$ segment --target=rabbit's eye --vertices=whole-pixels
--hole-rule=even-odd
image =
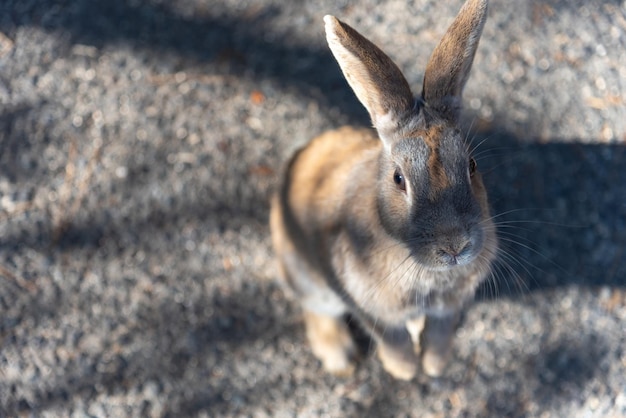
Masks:
[[[471,178],[475,173],[476,171],[476,162],[474,158],[470,158],[469,163],[469,172]]]
[[[394,180],[395,183],[399,190],[406,191],[406,186],[405,179],[400,170],[396,169],[393,176]]]

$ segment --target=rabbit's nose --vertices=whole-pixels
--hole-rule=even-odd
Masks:
[[[450,266],[467,264],[471,260],[472,244],[470,239],[467,239],[455,245],[449,245],[445,247],[440,248],[437,253],[443,263]]]

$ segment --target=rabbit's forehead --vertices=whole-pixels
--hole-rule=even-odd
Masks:
[[[399,140],[394,148],[394,153],[400,164],[410,166],[410,172],[419,177],[426,175],[429,181],[432,192],[441,191],[451,186],[457,182],[460,174],[460,170],[464,168],[464,163],[467,158],[467,152],[460,133],[458,129],[439,125],[425,130],[415,131]]]

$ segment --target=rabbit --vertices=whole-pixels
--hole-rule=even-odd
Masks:
[[[431,56],[426,68],[421,95],[415,99],[403,74],[387,55],[348,25],[329,15],[324,17],[327,42],[347,81],[371,118],[374,128],[345,127],[322,134],[297,151],[287,166],[283,181],[271,198],[270,229],[280,273],[301,304],[308,340],[313,352],[326,370],[337,375],[350,375],[355,369],[355,344],[344,318],[345,313],[356,319],[371,336],[384,369],[396,379],[410,380],[420,371],[428,376],[442,376],[450,354],[452,339],[464,308],[473,299],[476,288],[490,273],[498,248],[495,226],[490,215],[487,194],[480,174],[458,127],[461,108],[461,95],[469,74],[486,16],[488,0],[467,0]]]

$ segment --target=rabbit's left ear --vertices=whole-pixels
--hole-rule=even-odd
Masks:
[[[456,121],[459,116],[461,108],[461,100],[462,91],[468,78],[487,14],[487,0],[467,0],[457,16],[438,45],[433,52],[429,61],[425,72],[422,96],[427,105],[435,110],[447,120]]]
[[[377,47],[351,27],[332,16],[328,15],[324,17],[327,42],[332,52],[339,64],[346,79],[360,101],[368,111],[374,125],[384,139],[384,132],[393,132],[401,121],[413,107],[413,96],[406,80],[394,62]]]

